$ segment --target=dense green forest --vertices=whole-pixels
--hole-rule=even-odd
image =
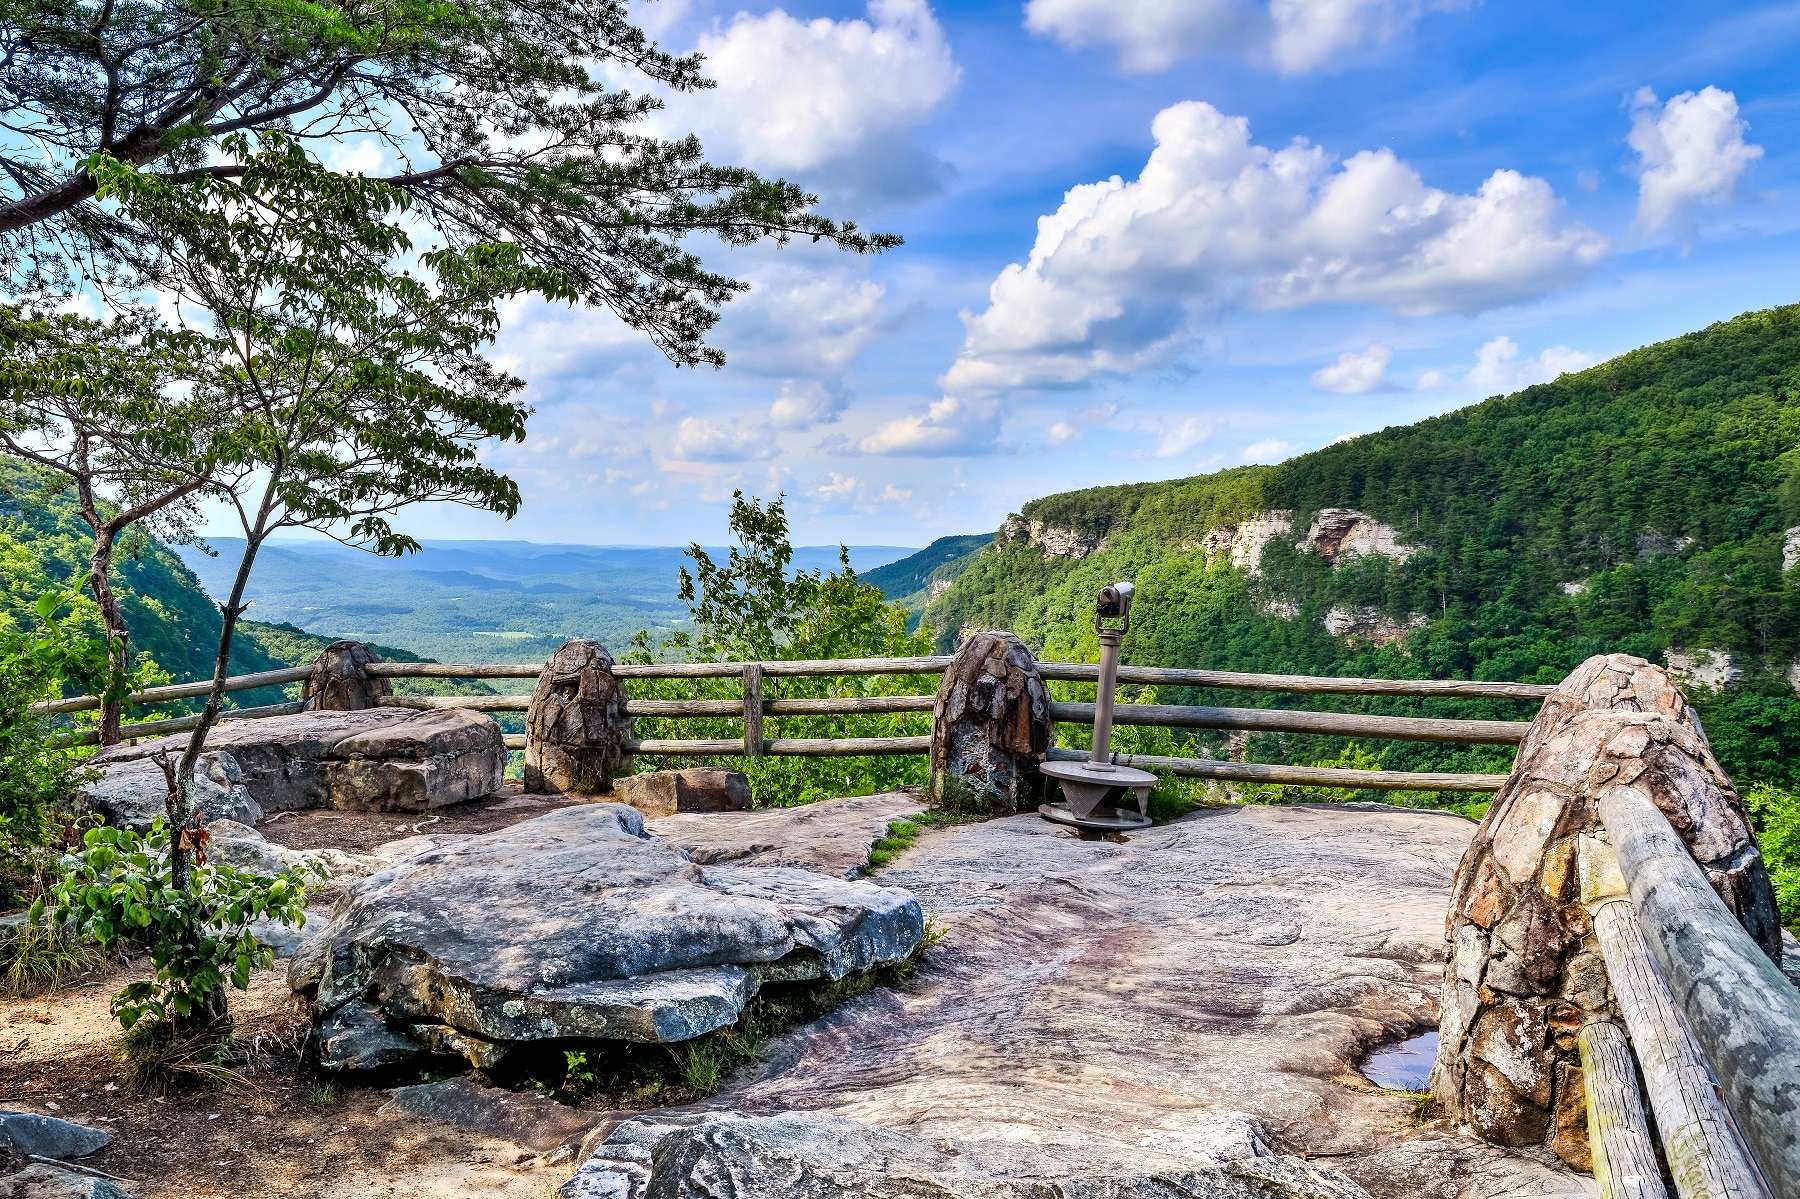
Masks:
[[[946,646],[966,627],[1008,627],[1051,656],[1092,654],[1091,600],[1098,585],[1124,577],[1140,587],[1127,661],[1179,666],[1327,674],[1554,682],[1591,653],[1621,650],[1657,659],[1671,650],[1729,653],[1737,678],[1718,690],[1694,689],[1714,746],[1733,776],[1791,786],[1800,781],[1800,705],[1787,675],[1800,652],[1800,591],[1783,567],[1784,533],[1800,519],[1800,306],[1755,313],[1415,425],[1386,429],[1269,467],[1251,467],[1183,480],[1072,492],[1032,501],[925,613]],[[1334,565],[1310,547],[1295,548],[1324,508],[1355,509],[1391,526],[1410,558],[1351,553]],[[1293,534],[1271,539],[1255,576],[1202,545],[1207,533],[1264,512],[1291,510]],[[1380,754],[1387,768],[1504,769],[1509,750],[1394,744]],[[1339,706],[1374,711],[1529,717],[1521,704],[1349,700]],[[1394,642],[1328,633],[1324,617],[1335,608],[1384,615],[1409,632]],[[1330,756],[1344,747],[1306,737],[1255,740],[1253,759],[1303,761]],[[1250,694],[1213,692],[1202,702],[1269,703]],[[1058,536],[1028,538],[1032,526]]]
[[[860,576],[863,582],[878,587],[889,602],[903,605],[917,617],[934,597],[934,583],[939,594],[993,538],[987,534],[956,535],[939,538],[923,549],[897,561],[863,572]]]
[[[14,459],[0,456],[0,629],[28,629],[34,624],[33,606],[40,595],[63,589],[85,576],[93,539],[72,498],[55,480]],[[134,527],[123,537],[114,568],[114,583],[131,628],[136,656],[150,659],[177,682],[211,676],[221,621],[219,611],[178,556],[155,538]],[[287,664],[253,639],[242,639],[233,647],[233,673],[274,669]],[[71,616],[71,629],[99,638],[103,630],[91,601],[83,601]]]

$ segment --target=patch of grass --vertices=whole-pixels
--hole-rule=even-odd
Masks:
[[[686,1043],[676,1050],[676,1057],[681,1073],[682,1084],[690,1091],[698,1095],[708,1095],[716,1090],[725,1063],[722,1059],[721,1049],[725,1044],[722,1037],[702,1037]]]
[[[139,1094],[159,1097],[178,1090],[220,1090],[247,1083],[245,1076],[233,1066],[234,1043],[228,1021],[185,1029],[161,1017],[144,1017],[118,1037],[127,1087]]]
[[[891,863],[916,839],[919,831],[919,822],[904,819],[889,822],[887,835],[874,843],[871,848],[866,872],[872,872]]]
[[[310,1093],[309,1100],[313,1109],[322,1111],[330,1107],[335,1101],[335,1090],[332,1084],[328,1083],[314,1088]]]
[[[19,997],[56,989],[73,977],[100,969],[109,961],[95,942],[71,931],[60,919],[48,918],[41,922],[28,922],[21,924],[4,950],[9,958],[6,973],[6,989],[12,996]]]

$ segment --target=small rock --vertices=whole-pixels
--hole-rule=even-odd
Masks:
[[[220,860],[236,868],[266,875],[278,874],[288,870],[310,871],[321,868],[327,877],[343,879],[362,877],[373,873],[385,864],[378,859],[329,847],[312,850],[296,850],[269,841],[255,829],[234,820],[220,820],[209,825],[212,853]],[[315,874],[308,881],[316,884],[319,880]]]
[[[131,1194],[114,1182],[97,1177],[60,1169],[44,1164],[34,1164],[21,1171],[0,1179],[0,1195],[7,1199],[132,1199]]]
[[[109,764],[100,763],[104,773],[81,789],[79,799],[92,811],[113,825],[145,833],[156,818],[166,814],[167,780],[157,762],[146,757]],[[200,813],[205,821],[232,820],[251,825],[263,818],[263,810],[245,785],[242,769],[231,753],[216,751],[203,754],[196,768],[195,789]]]
[[[394,1065],[419,1056],[423,1049],[418,1043],[388,1028],[377,1011],[358,1003],[350,1003],[339,1008],[318,1025],[319,1064],[326,1069],[371,1070]]]
[[[613,790],[617,799],[649,815],[660,816],[682,813],[713,813],[739,811],[750,807],[752,796],[748,776],[742,772],[715,768],[693,768],[681,770],[669,770],[626,776],[613,781]]]
[[[111,1133],[55,1117],[14,1110],[0,1110],[0,1148],[20,1156],[33,1155],[62,1159],[85,1156],[101,1149],[113,1140]]]

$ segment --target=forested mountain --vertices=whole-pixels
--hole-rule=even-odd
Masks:
[[[93,540],[70,495],[53,480],[17,460],[0,456],[0,628],[31,628],[35,621],[34,606],[38,596],[62,589],[85,574]],[[168,547],[135,527],[122,538],[114,569],[114,584],[127,618],[138,657],[147,656],[179,682],[211,676],[221,620],[218,609],[201,589],[194,575]],[[273,669],[283,665],[253,640],[239,639],[232,657],[234,673]],[[73,627],[96,637],[103,631],[91,601],[82,602],[71,618]]]
[[[990,534],[943,536],[915,553],[861,574],[862,581],[880,588],[889,602],[903,605],[916,615],[947,588],[979,551],[993,541]]]
[[[1800,576],[1791,571],[1800,534],[1800,305],[1755,313],[1415,425],[1386,429],[1269,467],[1251,467],[1183,480],[1057,494],[1028,503],[925,613],[946,646],[966,627],[1007,627],[1055,657],[1092,651],[1091,602],[1098,585],[1127,577],[1140,587],[1127,661],[1245,670],[1554,682],[1589,654],[1618,649],[1665,661],[1687,674],[1721,758],[1739,778],[1800,782],[1800,708],[1791,679],[1800,648]],[[1472,765],[1495,752],[1394,745],[1383,756],[1391,766]],[[1324,747],[1270,741],[1255,756],[1297,760]],[[1423,710],[1395,700],[1376,710]],[[1257,702],[1241,694],[1211,698],[1239,704]]]

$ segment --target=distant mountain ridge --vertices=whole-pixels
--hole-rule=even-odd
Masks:
[[[906,557],[860,574],[861,581],[879,587],[890,602],[904,605],[916,615],[946,590],[978,552],[993,542],[994,536],[990,534],[948,536],[937,539],[925,548]]]
[[[1800,667],[1800,383],[1800,305],[1744,315],[1549,382],[1408,426],[1392,427],[1268,467],[1247,467],[1187,479],[1060,493],[1027,503],[925,611],[946,647],[971,628],[1007,627],[1056,657],[1092,651],[1091,597],[1102,583],[1128,577],[1139,585],[1127,660],[1164,665],[1289,672],[1555,681],[1590,653],[1619,650],[1669,662],[1695,689],[1716,748],[1735,776],[1800,781]],[[1431,752],[1391,746],[1387,761],[1425,767]]]

